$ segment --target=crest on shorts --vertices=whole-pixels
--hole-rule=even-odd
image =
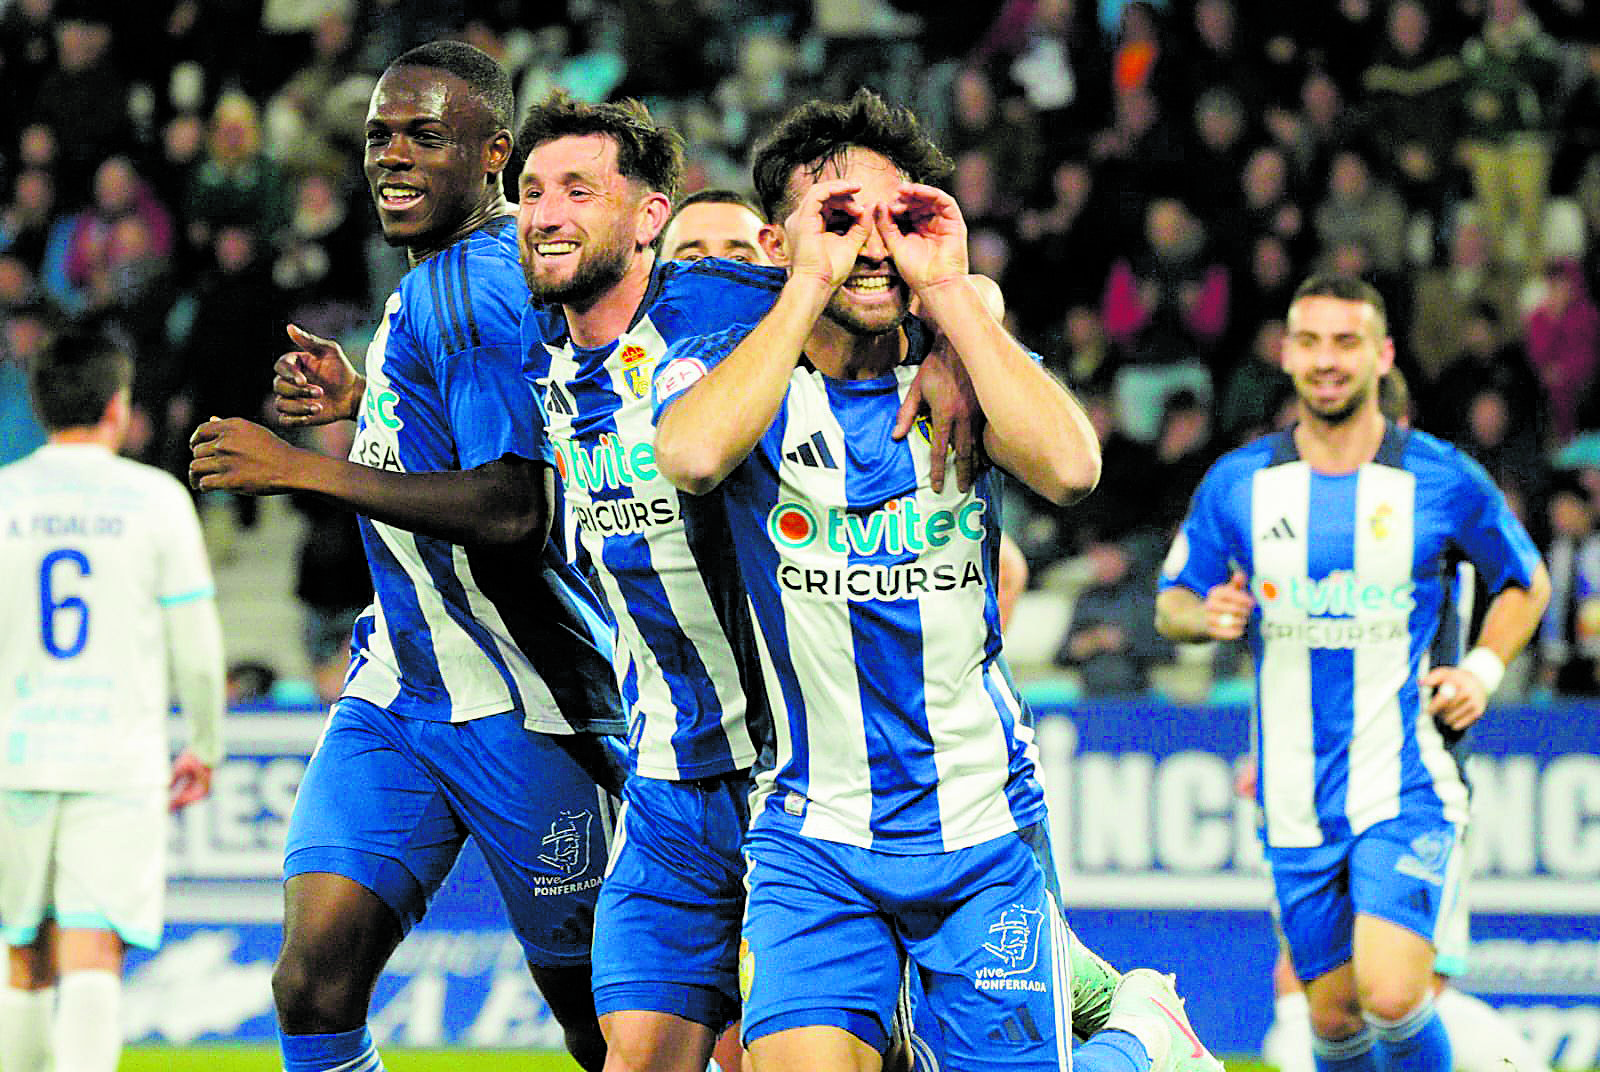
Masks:
[[[1039,934],[1044,917],[1041,911],[1028,908],[1019,903],[1013,903],[1002,911],[997,919],[988,929],[990,940],[984,943],[984,949],[1006,965],[998,973],[1004,975],[1022,974],[1032,971],[1037,958]]]
[[[1394,871],[1436,885],[1442,885],[1443,874],[1454,846],[1454,838],[1446,832],[1435,831],[1420,835],[1410,841],[1408,852],[1396,861]]]
[[[537,859],[568,878],[587,871],[590,857],[590,830],[593,820],[592,814],[587,810],[579,812],[563,811],[559,813],[542,840],[543,853]]]

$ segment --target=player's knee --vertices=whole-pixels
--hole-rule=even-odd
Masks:
[[[1311,1027],[1314,1034],[1319,1038],[1332,1041],[1342,1040],[1353,1036],[1360,1032],[1365,1025],[1359,1008],[1338,1006],[1319,1008],[1314,1006],[1311,1010]]]
[[[1412,1016],[1428,998],[1428,993],[1404,980],[1384,979],[1362,990],[1362,1007],[1367,1019],[1377,1024],[1398,1024]]]
[[[365,1022],[367,990],[345,973],[327,971],[326,964],[320,966],[287,945],[274,966],[271,983],[275,1007],[280,1026],[288,1034],[330,1033],[350,1030]]]

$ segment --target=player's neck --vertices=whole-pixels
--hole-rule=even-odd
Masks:
[[[498,217],[515,213],[514,207],[499,193],[483,202],[456,227],[449,234],[438,240],[406,248],[409,266],[414,267],[430,257],[448,248]]]
[[[572,342],[579,347],[590,348],[610,344],[620,337],[631,324],[648,291],[655,260],[654,250],[646,248],[634,256],[622,278],[587,306],[564,305],[563,309]]]
[[[1386,430],[1386,423],[1375,403],[1365,406],[1345,420],[1329,422],[1301,408],[1301,418],[1293,433],[1300,457],[1314,470],[1325,475],[1346,475],[1375,459]]]
[[[104,423],[94,425],[82,426],[60,429],[49,433],[47,440],[51,445],[80,445],[97,446],[115,453],[118,446],[118,437],[116,429]]]
[[[817,321],[803,348],[804,355],[818,371],[831,378],[842,380],[870,379],[886,374],[904,359],[907,344],[904,331],[898,329],[876,335],[860,335],[849,332],[825,316]]]

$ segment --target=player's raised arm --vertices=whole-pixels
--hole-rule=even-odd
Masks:
[[[289,445],[262,426],[239,418],[212,419],[198,427],[191,438],[190,485],[200,491],[222,490],[254,495],[308,492],[319,494],[377,521],[458,544],[509,543],[548,531],[554,492],[554,472],[544,464],[510,454],[469,470],[409,473],[380,470]]]
[[[877,206],[874,223],[901,276],[920,301],[922,310],[964,363],[985,417],[984,445],[993,460],[1042,496],[1060,505],[1091,492],[1100,477],[1099,442],[1083,410],[1067,389],[1046,372],[989,312],[983,296],[966,272],[966,226],[954,198],[934,187],[906,182],[894,202]]]
[[[790,272],[776,304],[726,359],[669,406],[657,422],[656,459],[660,472],[681,489],[698,495],[715,488],[750,452],[778,413],[792,372],[813,329],[835,291],[849,275],[858,255],[874,230],[869,210],[852,198],[860,184],[837,179],[816,184],[807,191],[786,224]]]
[[[337,419],[356,419],[366,382],[350,362],[337,342],[321,338],[291,323],[285,329],[296,349],[280,356],[274,364],[273,403],[278,422],[287,427],[305,427],[331,423]]]

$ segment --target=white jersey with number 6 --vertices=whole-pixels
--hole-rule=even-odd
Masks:
[[[195,510],[187,491],[172,476],[91,445],[51,444],[0,470],[0,591],[5,592],[5,613],[0,616],[0,789],[103,790],[166,785],[170,761],[165,725],[171,705],[163,608],[182,602],[213,597],[214,586]]]

